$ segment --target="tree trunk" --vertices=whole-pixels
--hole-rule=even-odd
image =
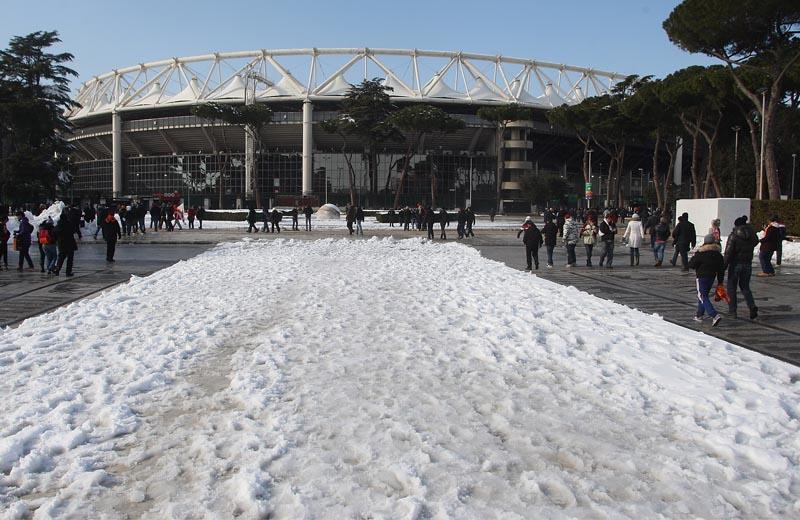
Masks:
[[[431,195],[431,208],[436,208],[436,189],[437,187],[436,176],[433,169],[433,163],[431,163],[430,179]]]
[[[624,207],[624,199],[623,194],[621,188],[621,182],[624,164],[624,158],[626,149],[626,145],[622,144],[619,151],[619,156],[617,160],[617,181],[616,185],[617,193],[616,192],[617,200],[617,207],[621,208]]]
[[[661,139],[660,130],[656,130],[656,137],[653,151],[652,164],[652,173],[655,193],[658,207],[662,207],[662,199],[659,182],[658,161],[658,153],[660,146]]]
[[[406,151],[404,158],[404,162],[403,167],[395,196],[393,207],[398,210],[400,203],[400,199],[402,195],[407,174],[409,168],[410,158],[413,152],[412,146],[409,146]]]
[[[675,163],[675,157],[678,148],[677,143],[674,143],[674,147],[667,143],[666,147],[669,158],[669,162],[667,171],[664,182],[664,196],[663,200],[664,204],[662,208],[664,214],[669,214],[671,203],[672,190],[673,180],[671,176],[673,175],[673,170]]]

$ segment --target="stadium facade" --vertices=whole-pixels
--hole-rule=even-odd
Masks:
[[[262,201],[283,205],[307,196],[343,205],[349,198],[348,159],[353,166],[357,195],[364,206],[390,207],[399,184],[398,160],[403,156],[404,143],[388,143],[376,153],[375,178],[370,180],[361,144],[324,132],[318,123],[336,117],[339,104],[351,86],[365,79],[382,78],[395,105],[430,103],[467,123],[464,129],[449,135],[425,135],[413,159],[401,196],[403,204],[428,201],[434,192],[437,206],[451,207],[469,204],[485,211],[494,205],[497,192],[496,172],[501,165],[500,190],[508,211],[527,204],[520,200],[520,178],[529,174],[557,173],[575,184],[577,194],[584,191],[581,163],[583,148],[574,136],[553,129],[546,119],[547,110],[607,91],[624,76],[615,73],[532,60],[456,52],[386,49],[321,49],[313,48],[220,53],[152,62],[115,70],[91,79],[80,87],[76,99],[81,106],[67,115],[74,124],[71,191],[75,198],[95,200],[126,197],[150,198],[157,193],[179,192],[187,204],[227,208],[247,205],[259,190]],[[264,103],[273,110],[273,119],[260,134],[258,150],[243,128],[192,116],[191,107],[208,102],[239,104]],[[511,123],[504,133],[475,114],[481,106],[515,103],[534,108],[534,120]],[[594,172],[603,172],[602,162],[595,161]],[[595,197],[603,184],[595,181]]]

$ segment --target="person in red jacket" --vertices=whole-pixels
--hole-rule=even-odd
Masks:
[[[758,277],[768,277],[775,276],[775,270],[772,264],[772,257],[778,247],[778,243],[780,240],[779,217],[776,215],[771,217],[770,222],[764,229],[764,237],[760,240],[760,244],[759,260],[762,268],[762,272],[757,274]]]

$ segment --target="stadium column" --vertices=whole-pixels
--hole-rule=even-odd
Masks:
[[[113,196],[118,197],[122,195],[123,185],[123,161],[122,138],[122,123],[121,116],[116,112],[112,112],[112,188]]]
[[[302,161],[302,196],[311,195],[313,191],[312,186],[312,154],[313,132],[312,118],[313,114],[313,105],[307,98],[303,104],[303,124]]]

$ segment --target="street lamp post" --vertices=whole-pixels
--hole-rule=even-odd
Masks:
[[[473,156],[474,155],[470,154],[469,159],[469,205],[472,206],[473,200],[472,202],[473,192]]]
[[[791,190],[790,199],[794,199],[795,178],[796,162],[796,153],[792,153],[792,175]]]
[[[765,125],[764,121],[765,105],[766,88],[762,88],[761,91],[762,96],[761,115],[761,137],[760,150],[759,173],[757,195],[757,199],[762,200],[763,198],[763,188],[764,166],[764,158],[765,138],[764,131]]]
[[[589,182],[592,194],[594,197],[593,191],[594,191],[593,187],[592,164],[592,157],[593,149],[587,149],[588,157],[588,174]],[[591,207],[591,198],[587,202],[587,206]]]
[[[732,127],[732,129],[735,133],[735,140],[734,163],[733,193],[734,198],[738,197],[737,196],[737,188],[738,166],[738,138],[741,127],[737,125]]]

